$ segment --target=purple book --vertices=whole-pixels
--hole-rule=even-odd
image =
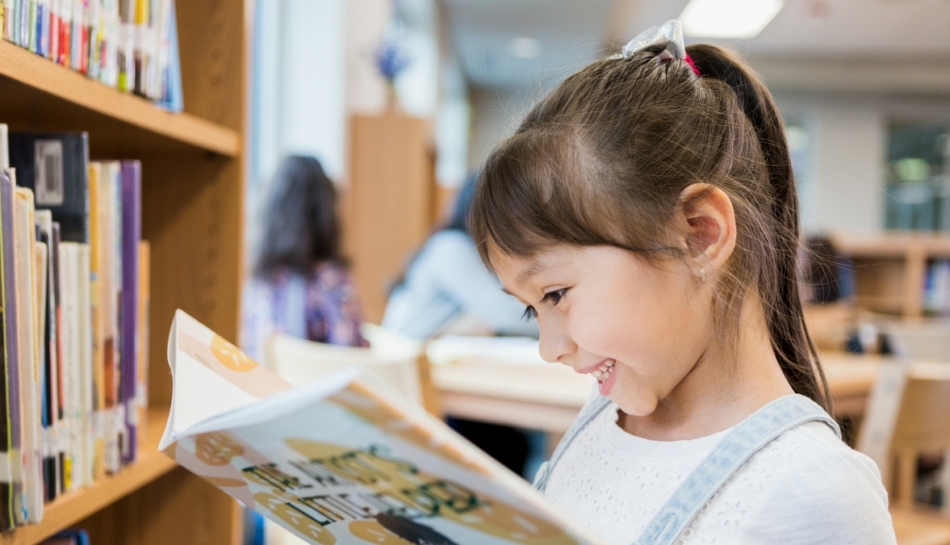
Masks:
[[[122,446],[122,457],[124,464],[135,461],[137,448],[137,361],[138,330],[137,325],[138,310],[139,244],[141,237],[141,163],[137,161],[122,161],[121,166],[121,254],[122,268],[120,311],[120,369],[121,385],[120,400],[125,406],[126,440]]]
[[[2,298],[3,314],[4,357],[7,368],[8,388],[10,444],[11,452],[21,460],[13,460],[12,488],[14,519],[18,525],[26,522],[26,504],[22,479],[22,442],[22,435],[20,411],[17,321],[16,291],[14,273],[13,217],[14,181],[4,173],[0,182],[0,228],[2,228],[2,247],[0,253],[2,272],[2,288],[0,294]]]

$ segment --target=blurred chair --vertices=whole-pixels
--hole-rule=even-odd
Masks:
[[[884,364],[870,396],[863,426],[858,438],[857,449],[875,460],[881,470],[883,481],[890,495],[892,517],[900,545],[923,544],[939,544],[950,545],[950,510],[945,499],[942,513],[930,507],[916,504],[914,497],[918,456],[926,452],[947,452],[950,448],[950,375],[950,363],[909,363]],[[945,477],[943,489],[948,490]]]
[[[408,401],[419,404],[438,416],[437,405],[430,382],[427,360],[421,354],[408,351],[389,355],[367,348],[338,346],[314,342],[279,334],[271,337],[265,344],[265,361],[267,366],[273,370],[282,378],[295,385],[301,385],[338,370],[355,365],[369,372],[372,377],[390,387],[392,391]]]

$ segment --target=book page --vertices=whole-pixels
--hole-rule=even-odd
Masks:
[[[420,543],[563,545],[604,543],[545,500],[525,482],[460,437],[441,422],[362,379],[359,369],[343,369],[298,389],[282,388],[259,396],[233,383],[228,395],[245,394],[238,401],[210,395],[214,375],[227,381],[236,377],[233,367],[219,375],[214,365],[205,367],[181,347],[183,316],[180,310],[171,336],[179,341],[173,350],[175,404],[168,421],[178,420],[178,433],[166,434],[161,448],[179,464],[313,544]],[[215,414],[208,410],[203,419],[189,414],[190,428],[183,427],[179,407],[194,410],[203,402],[183,399],[184,395],[218,399],[222,403]],[[253,372],[262,385],[269,370],[257,365],[239,372]],[[192,354],[210,350],[216,336],[212,334],[202,349],[190,347]],[[181,372],[184,367],[202,367],[208,374],[193,371]],[[185,380],[199,381],[202,387],[181,383]],[[239,362],[244,354],[230,354]]]

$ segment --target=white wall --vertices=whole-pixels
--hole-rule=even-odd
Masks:
[[[868,233],[883,229],[885,206],[887,137],[888,124],[895,121],[940,120],[950,121],[950,97],[931,97],[903,94],[822,91],[818,92],[776,92],[776,100],[783,111],[793,113],[804,120],[811,133],[811,147],[808,172],[798,180],[802,202],[802,228],[809,233],[840,231],[856,233]]]
[[[252,139],[250,185],[258,190],[273,173],[281,157],[288,154],[307,154],[317,156],[332,179],[340,180],[345,174],[345,125],[344,58],[345,38],[344,34],[345,0],[280,0],[257,3],[257,12],[253,76]]]
[[[884,168],[886,152],[886,104],[880,97],[865,97],[826,93],[806,95],[776,95],[776,99],[782,111],[792,111],[804,121],[810,139],[809,152],[804,171],[796,174],[801,204],[801,219],[803,230],[808,233],[842,231],[864,233],[879,230],[883,227],[884,207]]]
[[[345,75],[346,101],[346,111],[354,113],[375,113],[381,111],[386,107],[387,94],[385,82],[376,71],[374,60],[374,54],[392,11],[391,0],[347,0],[345,23],[347,44],[345,54],[346,71]]]

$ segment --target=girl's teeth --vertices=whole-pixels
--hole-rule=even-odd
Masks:
[[[612,366],[603,366],[595,370],[591,374],[601,383],[605,382],[612,372]]]
[[[613,360],[609,360],[606,364],[607,367],[613,367],[615,363],[615,361]]]

